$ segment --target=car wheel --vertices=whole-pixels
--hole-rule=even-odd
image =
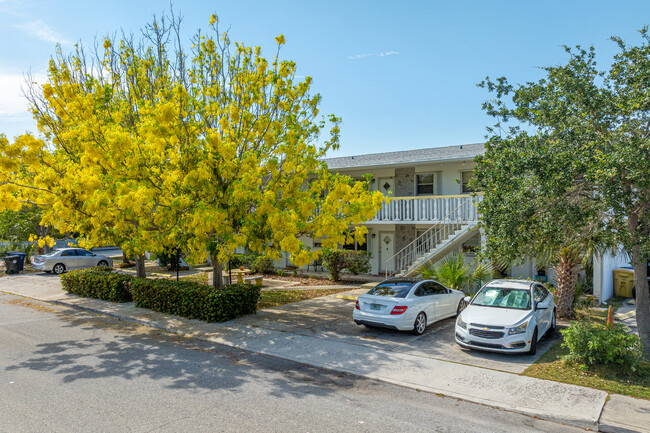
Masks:
[[[553,312],[550,326],[549,327],[546,334],[548,337],[552,337],[555,332],[556,328],[556,311],[554,308]]]
[[[108,267],[108,262],[104,260],[102,260],[98,262],[97,266],[100,267]]]
[[[418,335],[419,335],[423,334],[426,328],[427,319],[425,313],[421,312],[417,315],[417,316],[414,323],[413,334]]]
[[[528,352],[526,352],[530,355],[535,355],[536,353],[537,342],[538,332],[537,328],[535,328],[531,342],[530,348]]]
[[[64,273],[66,269],[65,267],[66,266],[61,263],[58,263],[54,265],[52,271],[56,274],[58,275]]]
[[[457,308],[457,312],[456,315],[460,314],[465,308],[467,306],[465,300],[463,299],[461,299],[459,303]]]

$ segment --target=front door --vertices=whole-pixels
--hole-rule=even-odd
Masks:
[[[394,232],[379,232],[379,265],[380,273],[386,272],[391,273],[395,271],[394,258],[391,257],[394,255]]]
[[[391,195],[394,191],[394,179],[390,178],[378,178],[378,184],[377,188],[380,192],[386,196]]]

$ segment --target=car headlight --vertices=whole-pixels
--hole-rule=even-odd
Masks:
[[[463,321],[460,315],[459,315],[457,319],[457,326],[458,326],[463,329],[467,330],[467,323]]]
[[[525,333],[528,325],[529,321],[525,321],[524,323],[515,327],[509,328],[508,335],[513,335]]]

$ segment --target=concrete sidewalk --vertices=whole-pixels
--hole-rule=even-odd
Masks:
[[[411,354],[399,353],[328,338],[319,335],[309,336],[266,327],[263,322],[256,323],[253,316],[220,324],[213,324],[171,316],[135,307],[132,303],[118,304],[69,295],[62,291],[58,277],[44,275],[0,277],[0,291],[59,304],[165,330],[170,332],[269,355],[302,363],[357,375],[419,390],[426,391],[557,422],[610,432],[650,432],[650,402],[616,395],[607,400],[607,393],[589,388],[548,381]],[[314,312],[337,295],[296,303],[296,309]]]

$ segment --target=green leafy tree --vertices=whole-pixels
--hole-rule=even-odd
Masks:
[[[30,242],[35,238],[44,238],[50,235],[51,228],[48,226],[41,225],[42,212],[37,206],[24,206],[18,211],[7,210],[0,212],[0,240],[6,241],[11,245],[10,249],[14,249],[19,245],[26,242]],[[38,248],[50,248],[43,244]]]
[[[486,193],[480,207],[487,238],[488,251],[506,257],[520,255],[537,256],[538,252],[548,249],[557,252],[575,250],[567,260],[557,260],[571,268],[578,263],[575,252],[621,243],[633,260],[637,292],[637,325],[646,356],[650,356],[650,313],[646,265],[650,251],[650,118],[650,41],[646,28],[641,31],[642,42],[636,46],[629,46],[618,38],[612,38],[620,49],[608,71],[598,70],[594,49],[565,48],[570,60],[564,65],[543,68],[545,78],[513,87],[504,77],[492,82],[489,78],[481,85],[497,95],[495,99],[484,104],[486,111],[497,119],[497,124],[491,129],[485,155],[478,158],[475,185]],[[569,298],[569,290],[562,298]],[[565,278],[571,285],[572,277]]]

